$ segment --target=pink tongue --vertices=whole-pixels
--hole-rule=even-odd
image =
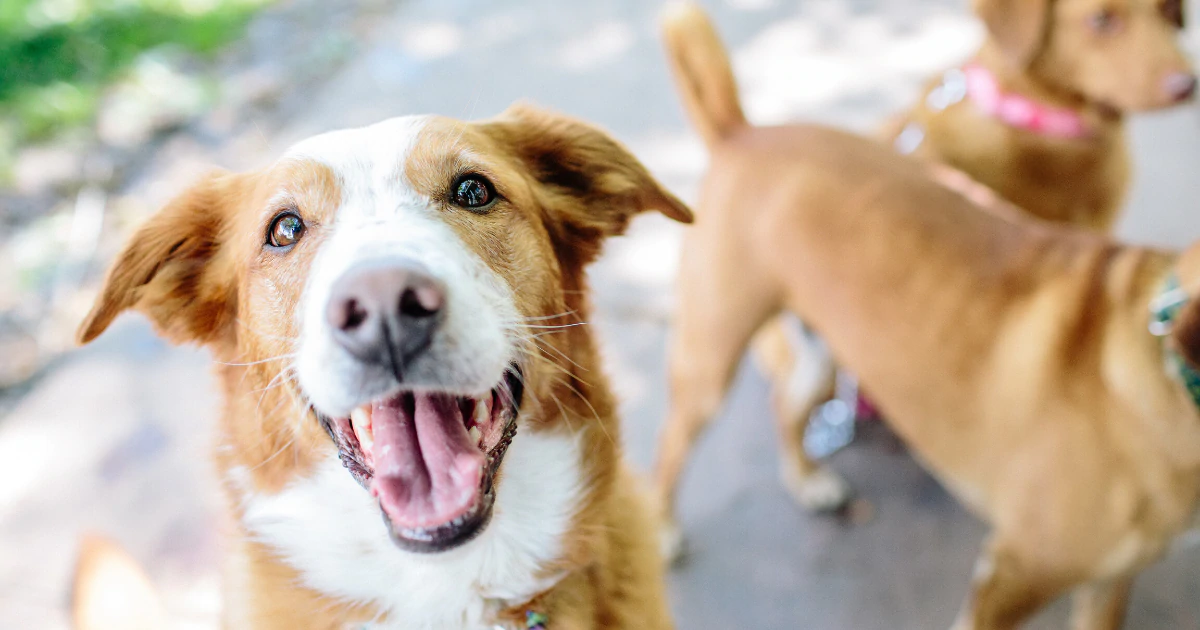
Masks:
[[[484,454],[471,442],[456,397],[436,394],[403,394],[387,401],[373,404],[371,418],[374,434],[373,448],[375,469],[371,490],[394,526],[411,529],[426,529],[446,524],[469,511],[478,498],[485,459]]]

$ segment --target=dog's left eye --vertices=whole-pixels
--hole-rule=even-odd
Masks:
[[[487,179],[477,175],[468,175],[461,178],[453,185],[453,200],[455,204],[468,209],[477,210],[491,203],[495,195],[491,184]]]
[[[1115,33],[1121,27],[1121,20],[1115,11],[1108,9],[1102,9],[1091,15],[1088,19],[1091,28],[1097,33],[1105,35]]]
[[[267,242],[270,246],[278,248],[286,248],[296,244],[301,238],[305,229],[304,221],[295,213],[287,212],[275,218],[268,231]]]

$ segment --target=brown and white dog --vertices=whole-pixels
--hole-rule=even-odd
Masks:
[[[992,529],[956,630],[1014,629],[1058,595],[1076,591],[1076,629],[1119,629],[1132,579],[1194,524],[1200,497],[1200,303],[1185,299],[1200,290],[1200,244],[1179,255],[1114,243],[1106,237],[1025,217],[1013,207],[984,208],[930,178],[927,167],[874,141],[816,126],[752,127],[743,118],[727,59],[713,28],[699,8],[689,4],[674,9],[666,19],[668,47],[686,107],[713,152],[693,227],[685,233],[674,334],[669,355],[671,410],[661,444],[658,476],[663,488],[673,488],[691,444],[718,411],[733,373],[754,331],[785,308],[794,311],[827,341],[831,356],[860,376],[890,423],[928,468]],[[813,370],[798,398],[811,397],[834,371],[831,357],[815,355],[801,357]]]
[[[428,116],[395,118],[369,127],[327,133],[298,143],[273,165],[253,173],[212,175],[178,197],[137,232],[114,263],[93,310],[80,329],[81,342],[93,340],[125,309],[139,309],[170,341],[202,343],[212,350],[225,397],[215,456],[236,528],[223,569],[227,628],[470,629],[545,627],[557,629],[670,628],[653,521],[622,461],[614,407],[586,321],[589,311],[584,272],[607,236],[620,233],[635,213],[653,208],[686,223],[691,213],[616,142],[592,126],[526,106],[515,106],[495,119],[472,123]]]

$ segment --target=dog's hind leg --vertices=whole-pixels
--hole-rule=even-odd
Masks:
[[[805,450],[804,440],[810,418],[817,408],[835,397],[836,389],[836,366],[825,344],[796,320],[781,315],[770,319],[755,336],[753,342],[754,354],[772,382],[775,419],[780,441],[780,479],[795,501],[808,510],[816,512],[836,510],[842,507],[851,496],[850,487],[839,475],[814,461]]]
[[[737,260],[728,256],[718,256],[715,251],[722,249],[724,242],[707,243],[703,241],[704,234],[694,234],[686,241],[673,331],[668,354],[671,408],[660,438],[655,474],[664,515],[663,552],[670,559],[677,558],[682,548],[682,537],[674,518],[674,501],[679,481],[693,446],[720,409],[728,386],[753,333],[778,307],[767,281],[742,274],[736,266],[715,264],[714,259]]]
[[[1120,630],[1123,626],[1133,581],[1133,577],[1123,577],[1101,583],[1086,584],[1077,589],[1073,597],[1072,630]]]

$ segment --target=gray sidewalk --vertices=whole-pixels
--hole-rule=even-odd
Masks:
[[[85,529],[111,533],[149,565],[171,608],[197,627],[211,627],[219,606],[217,566],[220,512],[206,451],[217,402],[203,351],[167,348],[135,317],[125,317],[103,340],[60,361],[0,422],[0,629],[66,628],[64,607],[76,536]],[[949,627],[963,597],[984,528],[966,514],[884,431],[874,430],[832,462],[874,506],[872,519],[858,524],[807,515],[791,503],[775,478],[776,458],[764,380],[749,366],[742,371],[721,419],[699,448],[683,488],[682,515],[692,555],[672,577],[673,604],[681,629],[923,630]],[[668,186],[690,200],[707,157],[684,120],[656,37],[657,2],[629,0],[607,2],[422,0],[402,3],[375,21],[356,56],[284,118],[265,119],[251,131],[206,143],[171,141],[127,193],[157,204],[179,189],[204,163],[242,169],[261,165],[299,138],[327,129],[363,124],[394,115],[430,112],[468,118],[491,116],[521,97],[599,123],[628,144]],[[755,121],[817,120],[865,131],[913,98],[919,82],[969,53],[979,34],[962,1],[940,0],[707,1],[734,53],[748,112]],[[623,401],[628,452],[639,468],[648,466],[666,405],[663,357],[680,228],[654,216],[637,220],[629,236],[614,241],[592,275],[609,374]],[[1191,107],[1134,122],[1137,183],[1121,234],[1139,242],[1178,246],[1200,236],[1196,202],[1200,188],[1200,108]],[[1174,554],[1139,580],[1128,628],[1135,630],[1200,629],[1200,549]],[[1034,628],[1063,628],[1061,605]]]

